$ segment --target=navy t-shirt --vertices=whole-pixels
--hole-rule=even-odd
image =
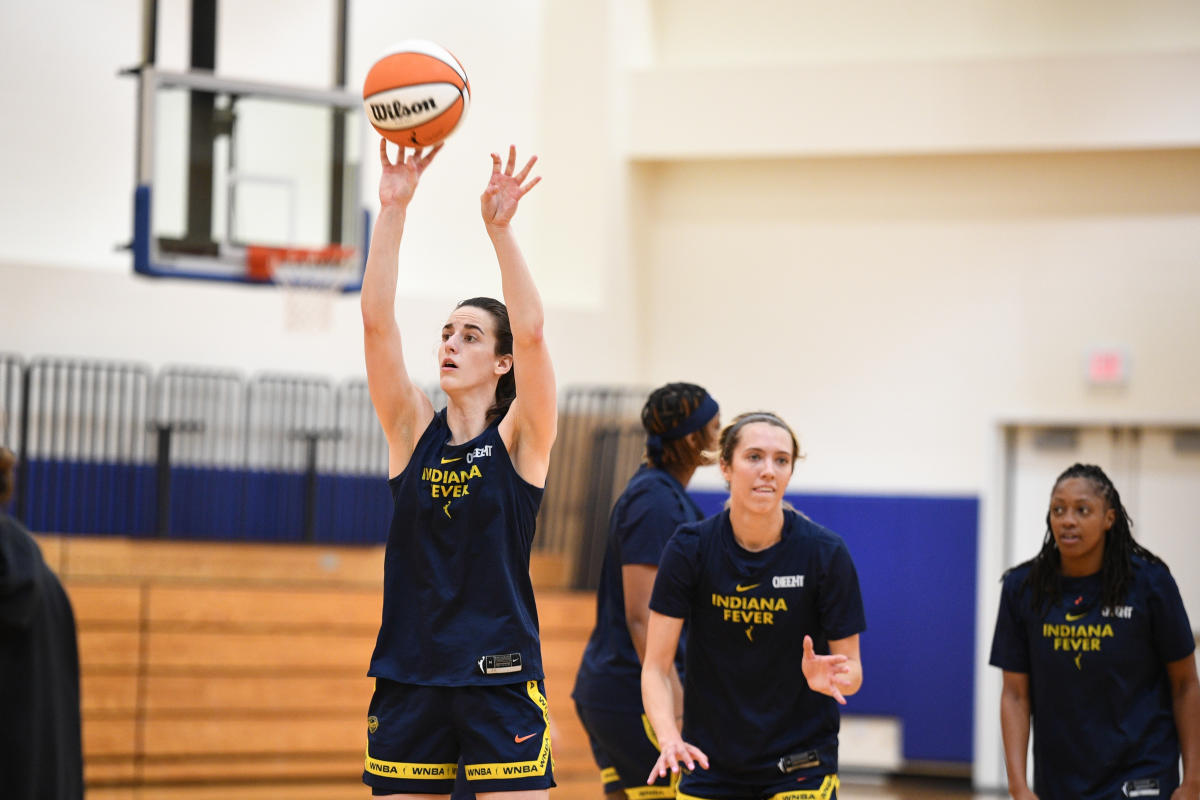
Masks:
[[[1178,784],[1179,747],[1165,663],[1187,657],[1194,649],[1194,638],[1176,583],[1166,567],[1135,556],[1132,584],[1122,605],[1101,607],[1101,575],[1062,579],[1062,596],[1042,615],[1032,608],[1032,590],[1026,583],[1031,568],[1026,562],[1005,575],[989,663],[1006,671],[1029,674],[1033,723],[1034,790],[1042,800],[1069,798],[1076,800],[1122,797],[1126,781],[1155,780],[1164,800]]]
[[[643,465],[629,482],[614,506],[610,519],[607,546],[598,589],[596,623],[585,650],[572,695],[581,706],[604,708],[615,711],[642,713],[640,673],[641,664],[627,626],[624,599],[622,566],[637,564],[657,566],[666,543],[679,525],[703,519],[703,513],[676,479],[665,470]]]
[[[443,410],[437,413],[422,435],[405,470],[389,481],[395,507],[385,554],[384,595],[382,622],[368,675],[402,683],[453,686],[524,682],[543,678],[537,615],[529,572],[530,551],[543,489],[529,484],[516,473],[495,421],[477,437],[460,445],[449,445],[451,435]]]
[[[780,757],[815,749],[821,764],[789,774],[799,777],[836,773],[839,714],[837,701],[809,689],[801,669],[804,635],[811,635],[817,654],[829,653],[828,642],[861,633],[866,627],[857,573],[842,538],[793,511],[785,510],[781,540],[766,550],[751,553],[736,543],[726,511],[699,523],[682,526],[670,540],[662,557],[650,605],[655,612],[688,620],[689,632],[686,666],[683,738],[708,754],[713,768],[749,781],[778,780]]]

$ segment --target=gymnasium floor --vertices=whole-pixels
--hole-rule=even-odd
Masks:
[[[365,786],[348,781],[335,784],[287,784],[248,786],[147,787],[138,789],[93,788],[86,793],[89,800],[369,800],[370,795]],[[839,794],[840,800],[995,800],[1000,794],[978,794],[957,786],[955,782],[925,781],[910,779],[888,781],[857,777],[851,777],[843,783]],[[550,794],[551,800],[603,800],[593,781],[562,781]]]

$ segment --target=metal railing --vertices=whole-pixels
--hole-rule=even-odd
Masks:
[[[25,364],[18,356],[0,354],[0,443],[16,451],[20,461],[13,512],[35,531],[173,538],[378,543],[386,538],[392,507],[387,485],[387,446],[363,380],[332,381],[316,376],[261,374],[247,379],[235,371],[174,365],[155,373],[143,364],[40,357]],[[575,586],[595,585],[612,501],[642,456],[638,414],[646,392],[625,387],[568,387],[561,393],[559,430],[533,547],[569,559]],[[426,389],[436,408],[444,407],[445,395],[435,386]]]

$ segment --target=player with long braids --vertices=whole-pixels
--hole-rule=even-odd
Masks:
[[[1164,562],[1133,539],[1131,520],[1112,481],[1098,465],[1073,464],[1056,479],[1050,498],[1044,542],[1036,557],[1006,571],[989,663],[1003,670],[1001,722],[1010,795],[1021,800],[1096,800],[1123,797],[1157,797],[1184,800],[1200,799],[1200,683],[1197,679],[1193,634],[1176,584]],[[1026,759],[1031,721],[1034,734],[1034,786],[1028,787]],[[1183,778],[1178,773],[1182,752]]]
[[[673,784],[667,777],[648,788],[643,779],[658,756],[657,744],[643,712],[640,685],[641,662],[644,654],[649,598],[664,545],[680,524],[702,520],[703,514],[685,490],[697,467],[711,463],[720,423],[718,405],[703,387],[689,383],[669,383],[651,392],[643,407],[640,418],[647,437],[643,464],[628,483],[611,511],[607,545],[598,590],[596,623],[583,656],[573,693],[580,719],[588,733],[606,796],[634,800],[674,797]],[[672,674],[674,690],[681,695],[678,677]]]

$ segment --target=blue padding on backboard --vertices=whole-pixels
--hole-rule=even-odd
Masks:
[[[137,273],[150,275],[157,274],[152,271],[150,261],[150,234],[151,190],[148,185],[139,185],[135,188],[134,199],[134,234],[132,242],[132,250],[134,258],[134,269]]]
[[[810,518],[842,536],[856,564],[865,606],[868,630],[860,637],[865,683],[843,712],[900,717],[903,727],[903,757],[909,761],[971,762],[973,757],[973,710],[977,542],[979,504],[976,498],[951,497],[788,494],[787,499]],[[728,496],[726,492],[690,492],[708,514],[719,510]]]
[[[169,268],[153,263],[151,256],[152,188],[144,184],[136,186],[134,194],[134,233],[131,246],[134,259],[134,269],[136,273],[152,277],[170,277],[239,283],[254,286],[274,286],[274,281],[251,281],[240,275],[230,275],[191,270],[174,267]],[[361,240],[358,246],[361,255],[359,279],[341,288],[343,293],[361,292],[372,222],[370,211],[364,208],[361,212]]]

